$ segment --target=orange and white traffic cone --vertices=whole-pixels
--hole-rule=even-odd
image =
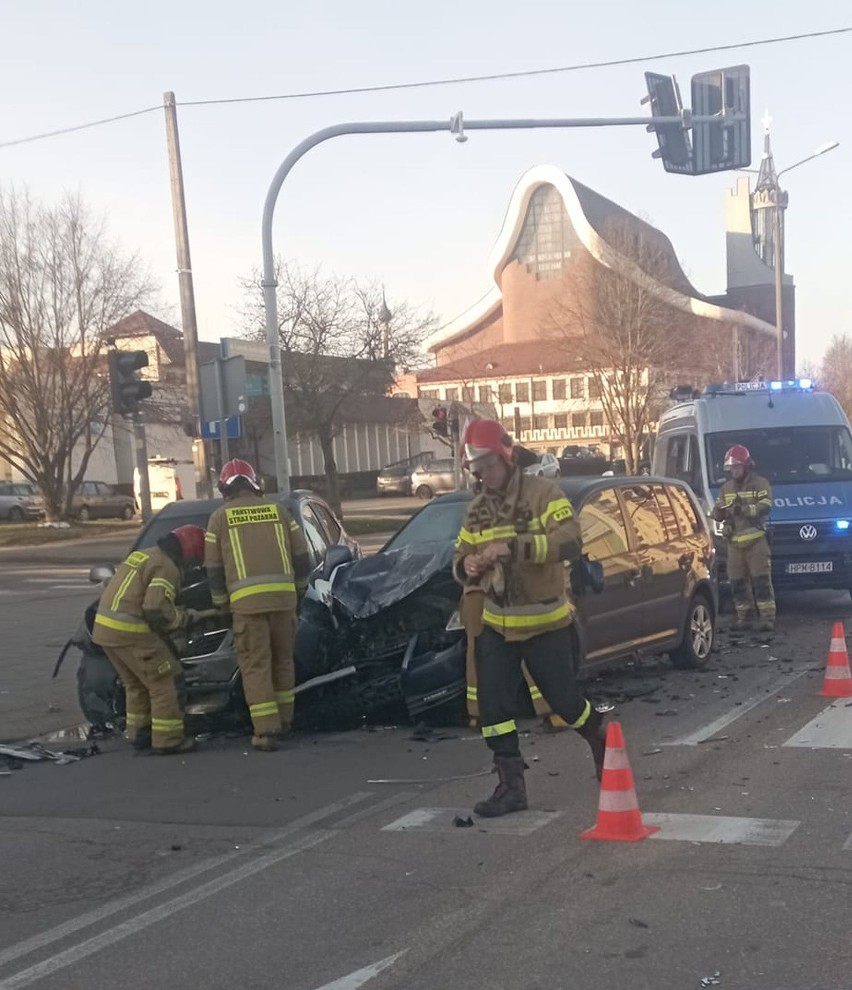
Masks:
[[[610,722],[607,731],[606,748],[596,826],[580,835],[583,839],[632,842],[638,841],[660,830],[657,826],[648,827],[643,825],[635,789],[634,780],[627,756],[622,729],[618,722]]]
[[[842,622],[834,622],[823,686],[819,694],[826,697],[841,698],[852,697],[852,676],[846,644],[844,627]]]

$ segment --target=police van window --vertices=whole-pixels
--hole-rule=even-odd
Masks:
[[[620,506],[614,489],[607,489],[596,493],[585,502],[579,513],[579,520],[582,532],[584,552],[593,560],[602,561],[615,555],[627,553],[629,549],[626,529]]]
[[[686,434],[669,436],[665,462],[665,477],[682,479],[682,475],[687,469],[688,438]]]
[[[650,485],[637,485],[620,488],[625,502],[626,514],[641,544],[650,547],[667,541],[667,534],[661,510]]]
[[[671,486],[667,488],[681,532],[682,536],[690,536],[701,532],[701,525],[692,502],[685,490],[676,486]]]
[[[717,486],[725,481],[724,456],[727,449],[736,444],[744,445],[749,449],[757,471],[774,485],[797,484],[819,481],[836,481],[852,479],[852,439],[846,427],[830,426],[788,427],[709,434],[707,438],[708,467],[711,480]]]

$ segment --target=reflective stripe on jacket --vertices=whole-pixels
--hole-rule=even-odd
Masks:
[[[752,542],[765,536],[765,522],[772,508],[772,490],[768,481],[755,473],[751,472],[738,482],[733,479],[728,480],[722,487],[711,514],[718,521],[724,521],[726,529],[725,534],[727,540],[733,544],[743,544]],[[741,513],[729,515],[728,510],[738,503],[742,509]]]
[[[288,511],[278,504],[267,502],[253,493],[243,493],[216,509],[209,519],[205,542],[205,561],[213,603],[219,607],[229,603],[232,611],[248,614],[296,609],[298,596],[304,592],[309,571],[309,560],[304,536],[300,528]]]
[[[175,605],[175,597],[180,586],[181,574],[176,562],[159,548],[147,548],[132,553],[119,567],[102,594],[94,622],[93,640],[100,645],[117,646],[140,643],[146,638],[160,640],[157,631],[168,633],[186,626],[187,616],[185,610]]]
[[[582,541],[579,525],[570,502],[558,486],[544,478],[526,476],[518,469],[514,469],[504,493],[481,492],[471,504],[456,543],[453,568],[457,580],[465,586],[480,584],[485,593],[482,621],[509,640],[524,640],[544,632],[569,625],[575,610],[566,595],[566,563],[575,560],[581,553]],[[469,578],[463,570],[464,556],[481,552],[487,545],[496,542],[507,542],[512,557],[479,578]]]

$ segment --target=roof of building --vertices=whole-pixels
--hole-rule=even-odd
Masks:
[[[165,354],[171,364],[183,364],[185,360],[184,353],[183,335],[181,331],[148,313],[138,310],[111,326],[109,333],[111,337],[127,339],[137,337],[153,336]]]
[[[585,370],[569,353],[552,343],[548,347],[538,341],[501,344],[472,354],[468,357],[417,372],[416,377],[418,384],[501,379],[523,375],[537,375],[566,373]]]

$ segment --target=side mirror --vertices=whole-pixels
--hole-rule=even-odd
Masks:
[[[338,567],[350,563],[355,559],[352,550],[348,546],[338,545],[334,545],[327,548],[322,565],[322,580],[329,581],[333,572]]]
[[[111,580],[115,573],[115,568],[107,565],[95,565],[90,569],[89,576],[89,581],[94,584],[106,584]]]

